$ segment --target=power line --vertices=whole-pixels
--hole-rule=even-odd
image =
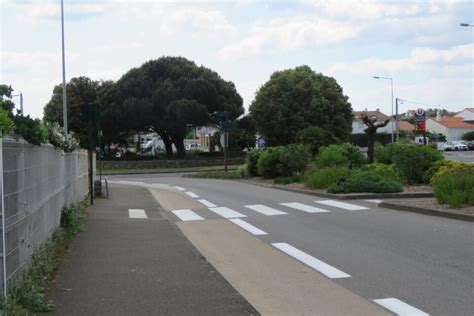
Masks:
[[[403,102],[408,103],[425,106],[435,108],[439,108],[456,109],[463,109],[466,107],[458,107],[442,106],[438,104],[438,105],[422,103],[413,101],[411,101],[403,99],[398,99]]]

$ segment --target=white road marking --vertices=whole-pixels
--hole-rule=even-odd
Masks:
[[[186,189],[182,187],[176,186],[174,188],[180,191],[185,191]]]
[[[398,315],[403,316],[421,316],[423,315],[426,316],[430,315],[400,300],[395,298],[386,298],[384,299],[373,299],[375,300],[373,301],[382,306]]]
[[[306,253],[286,243],[272,243],[273,246],[284,252],[290,256],[298,260],[319,272],[330,278],[344,278],[351,277],[350,275],[313,257]]]
[[[186,194],[192,198],[198,198],[200,197],[196,194],[192,192],[188,191],[184,193]]]
[[[362,210],[369,209],[369,208],[362,206],[357,205],[343,202],[332,200],[322,200],[318,201],[314,201],[317,203],[344,209],[349,210]]]
[[[191,210],[189,209],[183,209],[179,210],[172,210],[171,212],[173,213],[179,218],[183,221],[190,221],[201,220],[205,219],[203,218]]]
[[[288,213],[280,211],[276,209],[268,207],[267,206],[258,204],[259,205],[245,205],[245,207],[251,209],[264,215],[270,216],[277,215],[281,215],[288,214]]]
[[[143,182],[134,181],[130,181],[120,180],[119,183],[133,185],[145,185],[145,183]]]
[[[129,218],[133,218],[146,219],[147,217],[145,210],[141,209],[130,209],[128,210],[129,214]]]
[[[281,205],[296,209],[309,213],[313,213],[330,212],[327,210],[323,209],[307,205],[295,202],[293,203],[280,203]]]
[[[367,199],[369,200],[365,200],[365,201],[378,204],[382,203],[384,201],[377,199]]]
[[[211,210],[211,211],[225,218],[230,218],[247,217],[246,215],[239,213],[233,210],[226,207],[213,207],[208,209]]]
[[[239,226],[250,233],[254,235],[267,235],[267,233],[252,225],[238,218],[233,218],[235,219],[229,219],[230,221]]]
[[[204,199],[199,199],[198,202],[199,202],[207,207],[216,207],[216,205]]]

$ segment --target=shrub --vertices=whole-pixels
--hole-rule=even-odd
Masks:
[[[441,166],[439,169],[432,177],[431,182],[435,196],[440,203],[445,203],[452,207],[460,207],[464,205],[474,205],[474,164],[462,163],[454,163],[456,164]]]
[[[338,182],[342,179],[348,176],[350,171],[349,171],[348,167],[344,166],[340,166],[338,167],[316,168],[305,174],[304,179],[304,185],[309,188],[313,188],[322,189],[326,188],[330,185]]]
[[[56,122],[47,125],[49,133],[49,141],[55,148],[59,148],[67,152],[71,152],[75,150],[79,145],[79,143],[72,132],[66,133],[60,125]]]
[[[393,162],[402,175],[403,175],[407,182],[411,184],[416,183],[425,183],[426,179],[425,174],[434,162],[440,160],[444,159],[442,154],[436,150],[430,147],[411,144],[400,144],[393,150]]]
[[[310,151],[307,146],[299,144],[294,144],[292,145],[288,145],[282,148],[279,159],[278,168],[278,174],[281,176],[288,176],[299,173],[306,170],[308,164],[311,157]]]
[[[33,119],[28,116],[20,116],[18,115],[13,117],[14,125],[14,132],[16,135],[21,137],[30,143],[39,146],[43,143],[48,143],[48,132],[47,128],[43,125],[39,119]]]
[[[375,162],[385,164],[389,164],[387,165],[393,164],[393,159],[392,161],[394,151],[399,144],[400,143],[390,143],[384,146],[383,146],[379,143],[378,142],[375,146]]]
[[[360,169],[363,171],[373,171],[379,174],[384,178],[385,178],[397,181],[403,183],[404,179],[402,175],[400,173],[396,168],[394,164],[386,165],[388,164],[377,163],[373,163],[364,166]]]
[[[311,152],[313,156],[317,154],[320,148],[333,144],[340,143],[339,139],[329,132],[325,130],[318,127],[309,127],[304,129],[299,132],[297,137],[299,142],[309,147]]]
[[[280,146],[278,147],[270,147],[261,153],[257,165],[257,171],[259,175],[261,175],[265,178],[274,178],[279,176],[279,171],[280,155],[284,148]]]
[[[260,156],[263,151],[259,149],[252,149],[254,150],[250,150],[247,154],[247,160],[246,158],[248,174],[252,176],[257,176],[261,175],[258,172],[257,166],[258,162]]]
[[[345,157],[344,151],[340,146],[336,145],[331,145],[327,147],[324,147],[316,157],[316,165],[321,168],[341,166],[349,166],[350,163],[346,156]]]
[[[7,133],[12,129],[14,125],[13,121],[10,116],[8,112],[2,108],[0,108],[0,129],[3,133]]]
[[[385,178],[377,172],[373,171],[358,171],[352,173],[349,177],[341,179],[340,181],[329,186],[327,191],[331,193],[357,193],[361,192],[378,193],[391,193],[400,192],[403,190],[402,185],[398,182],[394,180]]]
[[[344,143],[340,145],[339,145],[342,149],[344,153],[344,156],[348,159],[349,163],[349,168],[355,168],[360,167],[368,162],[364,155],[357,146],[348,143]]]
[[[303,177],[299,174],[295,174],[295,175],[284,177],[279,177],[274,179],[274,183],[277,184],[285,184],[283,185],[294,183],[301,182],[302,178]]]
[[[474,140],[474,131],[469,131],[471,132],[467,132],[462,135],[462,139],[467,141],[471,141]]]

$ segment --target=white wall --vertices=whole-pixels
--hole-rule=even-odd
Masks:
[[[474,121],[474,112],[469,111],[469,110],[466,109],[456,115],[454,116],[456,117],[460,117],[464,118],[464,121]]]

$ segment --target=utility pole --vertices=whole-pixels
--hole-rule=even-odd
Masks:
[[[66,84],[65,63],[65,51],[64,30],[64,19],[63,0],[61,0],[61,19],[62,41],[62,80],[63,78],[62,86],[62,90],[63,112],[63,127],[65,132],[67,133],[68,131],[67,107],[66,88]]]
[[[396,107],[395,105],[396,109],[395,119],[396,125],[396,140],[398,143],[399,139],[399,124],[398,105],[399,99],[397,98],[395,99]]]

